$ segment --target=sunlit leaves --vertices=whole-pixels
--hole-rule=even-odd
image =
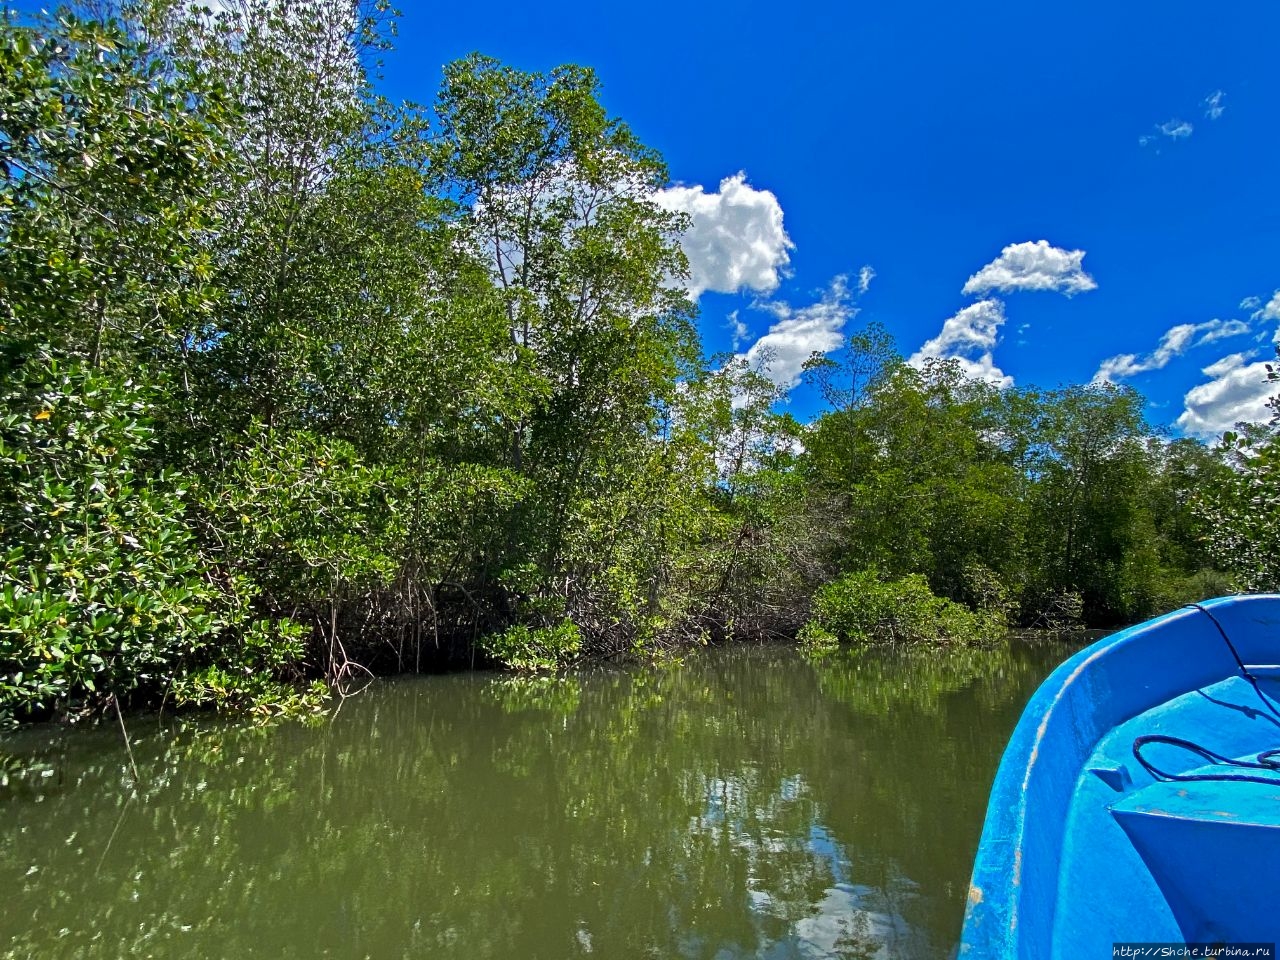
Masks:
[[[0,404],[0,524],[7,552],[0,574],[0,725],[27,716],[79,709],[140,690],[148,697],[167,690],[179,700],[250,702],[259,694],[280,697],[279,676],[292,670],[301,652],[298,632],[287,624],[252,623],[248,609],[257,589],[241,576],[209,567],[190,526],[184,478],[166,469],[153,470],[152,392],[141,386],[89,368],[83,360],[58,361],[45,350],[7,355]],[[233,668],[234,681],[210,689],[203,681],[214,662]],[[50,416],[35,421],[25,413],[36,398],[49,405]]]
[[[118,25],[104,25],[64,15],[21,27],[6,20],[0,30],[0,238],[0,285],[6,292],[0,317],[8,336],[32,335],[94,363],[135,360],[178,349],[207,314],[215,294],[208,286],[208,257],[201,244],[210,229],[217,173],[227,158],[219,130],[228,116],[218,85],[196,70],[177,75],[153,70],[143,44],[130,38]]]

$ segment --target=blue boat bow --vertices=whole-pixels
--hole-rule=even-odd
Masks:
[[[1078,653],[1059,667],[1031,698],[1011,738],[995,778],[970,889],[960,948],[960,957],[1059,960],[1110,956],[1116,943],[1275,943],[1280,940],[1280,773],[1275,758],[1280,739],[1280,595],[1218,598],[1121,631]]]

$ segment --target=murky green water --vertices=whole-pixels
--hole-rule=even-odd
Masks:
[[[814,666],[787,649],[757,647],[707,652],[664,670],[598,670],[565,680],[530,682],[474,674],[380,683],[320,729],[285,727],[261,731],[134,719],[138,792],[116,727],[27,735],[0,748],[45,760],[47,769],[12,779],[0,802],[0,943],[14,957],[385,958],[707,958],[947,957],[958,936],[968,875],[996,762],[1024,701],[1070,646],[1015,644],[1011,650],[851,657]]]

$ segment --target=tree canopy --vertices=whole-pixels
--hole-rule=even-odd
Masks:
[[[369,78],[395,22],[381,2],[236,0],[203,10],[177,0],[130,0],[26,19],[0,13],[0,629],[0,722],[94,710],[122,701],[231,706],[270,715],[314,712],[327,689],[375,672],[482,663],[539,671],[585,657],[650,656],[707,639],[820,636],[846,642],[987,640],[1010,624],[1122,624],[1216,591],[1277,586],[1277,440],[1274,426],[1210,447],[1153,431],[1133,390],[1094,386],[1000,390],[943,361],[911,367],[879,326],[855,330],[834,358],[814,357],[805,371],[830,407],[810,424],[792,418],[763,358],[704,356],[679,239],[689,223],[655,202],[669,176],[661,158],[601,105],[599,78],[581,65],[532,74],[476,54],[447,66],[433,106],[388,103]]]

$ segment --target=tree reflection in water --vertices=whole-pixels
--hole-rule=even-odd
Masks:
[[[11,957],[183,957],[684,958],[688,959],[946,957],[958,934],[968,873],[995,764],[1023,701],[1067,648],[1014,644],[1008,649],[918,654],[849,654],[811,664],[789,649],[751,647],[711,651],[666,670],[595,669],[567,678],[536,680],[467,675],[382,682],[322,728],[246,729],[203,723],[134,719],[138,790],[116,731],[29,732],[6,743],[8,754],[43,765],[20,771],[11,761],[0,846],[0,882],[6,892],[0,939]]]

